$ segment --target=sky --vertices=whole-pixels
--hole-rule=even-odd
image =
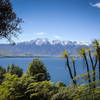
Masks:
[[[17,16],[23,19],[24,23],[21,24],[22,29],[21,32],[22,32],[18,37],[17,39],[13,39],[17,42],[33,40],[37,38],[47,38],[53,40],[57,39],[58,40],[63,40],[80,41],[84,41],[89,42],[95,39],[100,39],[100,0],[11,0],[11,2],[13,6],[13,10],[16,12]],[[1,39],[0,42],[7,42],[5,39]]]

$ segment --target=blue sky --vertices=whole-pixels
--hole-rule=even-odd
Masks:
[[[100,0],[11,0],[13,5],[14,11],[16,12],[17,16],[23,18],[24,22],[22,25],[22,33],[18,38],[20,39],[15,39],[16,42],[32,40],[37,38],[41,38],[58,39],[63,40],[82,41],[90,41],[94,39],[100,39]],[[1,42],[6,40],[2,39],[4,40],[0,40]]]

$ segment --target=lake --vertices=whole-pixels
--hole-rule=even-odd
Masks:
[[[51,81],[56,82],[61,81],[65,83],[67,85],[69,84],[70,80],[70,78],[68,70],[66,64],[65,65],[66,60],[63,58],[40,58],[41,61],[46,65],[47,69],[50,74],[51,78]],[[23,67],[23,70],[24,74],[27,70],[28,64],[34,59],[32,58],[0,58],[0,65],[5,68],[6,68],[9,63],[9,65],[14,64],[20,66],[22,69]],[[81,59],[76,59],[76,67],[77,65],[76,69],[78,73],[77,74],[86,72],[86,68],[82,67],[84,66],[84,61]],[[72,65],[71,66],[72,68]]]

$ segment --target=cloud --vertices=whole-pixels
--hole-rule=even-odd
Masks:
[[[93,7],[95,7],[100,8],[100,2],[93,4],[89,4]]]
[[[53,36],[55,39],[61,39],[61,36],[57,35]]]
[[[47,33],[43,32],[37,32],[36,35],[41,36]]]

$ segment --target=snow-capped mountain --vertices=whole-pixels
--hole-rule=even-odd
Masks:
[[[17,45],[24,43],[27,44],[34,44],[38,45],[49,44],[54,45],[58,44],[65,45],[86,45],[88,46],[92,43],[86,42],[81,42],[83,41],[79,42],[75,41],[70,41],[64,40],[66,41],[56,40],[50,40],[46,38],[44,39],[37,38],[39,39],[27,41],[17,43]]]
[[[13,46],[14,45],[6,44],[0,44],[0,48],[6,49],[8,51],[13,53],[11,54],[18,55],[51,55],[49,56],[54,55],[61,55],[61,53],[65,50],[67,50],[68,51],[70,55],[77,55],[77,50],[83,47],[87,48],[91,46],[91,44],[87,42],[83,42],[71,41],[65,41],[57,40],[41,39],[37,39],[35,40],[20,42]]]

